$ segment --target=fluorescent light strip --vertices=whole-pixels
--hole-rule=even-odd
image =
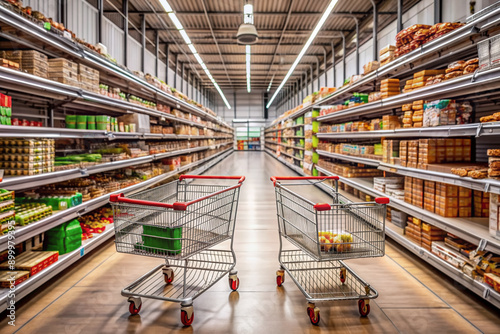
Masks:
[[[158,0],[168,14],[174,25],[179,31],[185,42],[194,56],[213,84],[216,89],[219,93],[221,97],[228,109],[231,109],[231,106],[226,98],[224,94],[218,85],[200,56],[195,48],[181,23],[173,11],[167,0]],[[247,80],[249,83],[249,73],[247,76]],[[247,67],[248,74],[249,72],[249,64]]]
[[[250,71],[251,57],[251,47],[250,45],[246,45],[246,67],[247,85],[247,92],[250,93],[251,91]]]
[[[269,92],[272,86],[272,85],[274,78],[274,74],[273,77],[272,77],[267,89],[267,92]]]
[[[289,78],[304,55],[324,23],[339,0],[331,0],[329,5],[323,14],[321,18],[301,51],[292,65],[290,69],[265,108],[269,108],[274,100]]]

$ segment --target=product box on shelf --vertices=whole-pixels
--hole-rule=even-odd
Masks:
[[[48,59],[48,78],[55,81],[73,86],[79,87],[80,85],[78,79],[78,64],[63,58],[57,58],[53,59]]]
[[[150,133],[150,117],[147,115],[134,113],[118,117],[118,121],[120,122],[124,122],[126,124],[134,124],[134,129],[135,127],[136,132],[145,133]]]
[[[30,276],[32,276],[36,274],[58,260],[59,253],[57,252],[31,251],[25,251],[16,257],[15,269],[17,270],[28,271]],[[7,262],[3,262],[5,263],[0,264],[0,270],[10,270],[10,264]]]
[[[498,194],[490,193],[489,198],[490,196],[490,201],[489,208],[490,212],[489,219],[489,232],[491,236],[496,238],[500,240],[500,203],[499,196]]]

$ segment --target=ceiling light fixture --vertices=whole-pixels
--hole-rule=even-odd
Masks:
[[[246,67],[247,85],[247,92],[249,93],[251,92],[250,73],[251,55],[251,47],[250,45],[246,45]]]
[[[237,43],[242,44],[248,45],[257,43],[258,39],[258,34],[256,29],[254,25],[253,14],[253,5],[248,3],[244,5],[244,23],[240,25],[237,34]]]
[[[331,0],[331,1],[312,33],[294,62],[283,80],[265,108],[269,108],[272,104],[272,103],[291,75],[313,41],[321,28],[330,14],[334,8],[338,1],[339,0]]]
[[[274,78],[274,74],[273,77],[272,77],[267,89],[267,92],[269,92],[272,86],[272,85]]]
[[[167,1],[168,0],[159,0],[161,5],[168,14],[172,22],[181,35],[191,52],[207,75],[210,80],[220,95],[228,109],[231,109],[231,106],[226,98],[224,94],[218,85],[200,56],[197,51],[184,28],[171,7]]]

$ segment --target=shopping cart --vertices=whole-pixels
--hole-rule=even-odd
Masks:
[[[285,282],[285,270],[305,296],[308,302],[307,313],[312,324],[318,325],[320,320],[320,311],[314,302],[342,300],[358,300],[358,306],[361,316],[367,316],[370,311],[369,300],[377,297],[378,293],[345,264],[344,260],[356,258],[377,257],[383,256],[385,252],[385,217],[388,198],[376,198],[374,202],[352,203],[338,192],[338,176],[321,177],[271,177],[275,187],[280,244],[279,259],[281,268],[277,272],[277,285],[280,286]],[[328,179],[334,181],[334,188],[324,185],[332,193],[332,203],[315,203],[303,197],[290,188],[297,186],[314,186],[310,181],[321,182]],[[283,237],[299,249],[283,250]],[[279,181],[306,181],[307,182],[283,184]]]
[[[165,258],[165,263],[156,267],[122,290],[122,295],[128,297],[130,314],[138,314],[142,305],[141,297],[181,303],[181,321],[186,326],[192,325],[194,317],[192,301],[229,273],[229,286],[234,291],[238,290],[239,282],[235,268],[236,259],[233,247],[233,238],[240,188],[245,178],[244,176],[199,176],[183,175],[176,181],[125,198],[123,194],[111,195],[110,200],[113,207],[114,216],[116,248],[118,252],[154,257]],[[238,180],[238,184],[230,186],[224,185],[206,185],[203,181],[193,182],[193,180]],[[216,250],[211,247],[230,239],[230,250]]]

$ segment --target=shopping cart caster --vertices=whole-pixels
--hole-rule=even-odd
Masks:
[[[340,281],[343,285],[344,284],[346,280],[346,276],[347,272],[346,268],[341,268],[340,273]]]
[[[365,300],[361,299],[358,302],[358,306],[360,315],[363,317],[367,317],[370,312],[370,309],[369,300]]]
[[[130,297],[128,298],[129,306],[129,311],[131,315],[137,315],[140,311],[142,306],[142,302],[141,298],[137,297]]]
[[[193,324],[194,316],[194,310],[192,304],[191,305],[183,306],[181,303],[181,321],[184,326],[191,326],[192,322]]]
[[[285,281],[285,274],[284,270],[277,270],[276,275],[276,282],[278,287],[281,287],[282,285]]]
[[[174,272],[171,268],[167,267],[165,267],[161,270],[163,271],[164,279],[166,284],[170,284],[173,282],[174,278]]]
[[[320,310],[317,306],[316,308],[314,303],[308,303],[307,312],[308,315],[312,324],[317,326],[318,324],[319,326],[320,318]]]
[[[237,291],[237,290],[239,286],[239,279],[237,276],[237,272],[234,272],[229,274],[229,285],[232,291]]]

